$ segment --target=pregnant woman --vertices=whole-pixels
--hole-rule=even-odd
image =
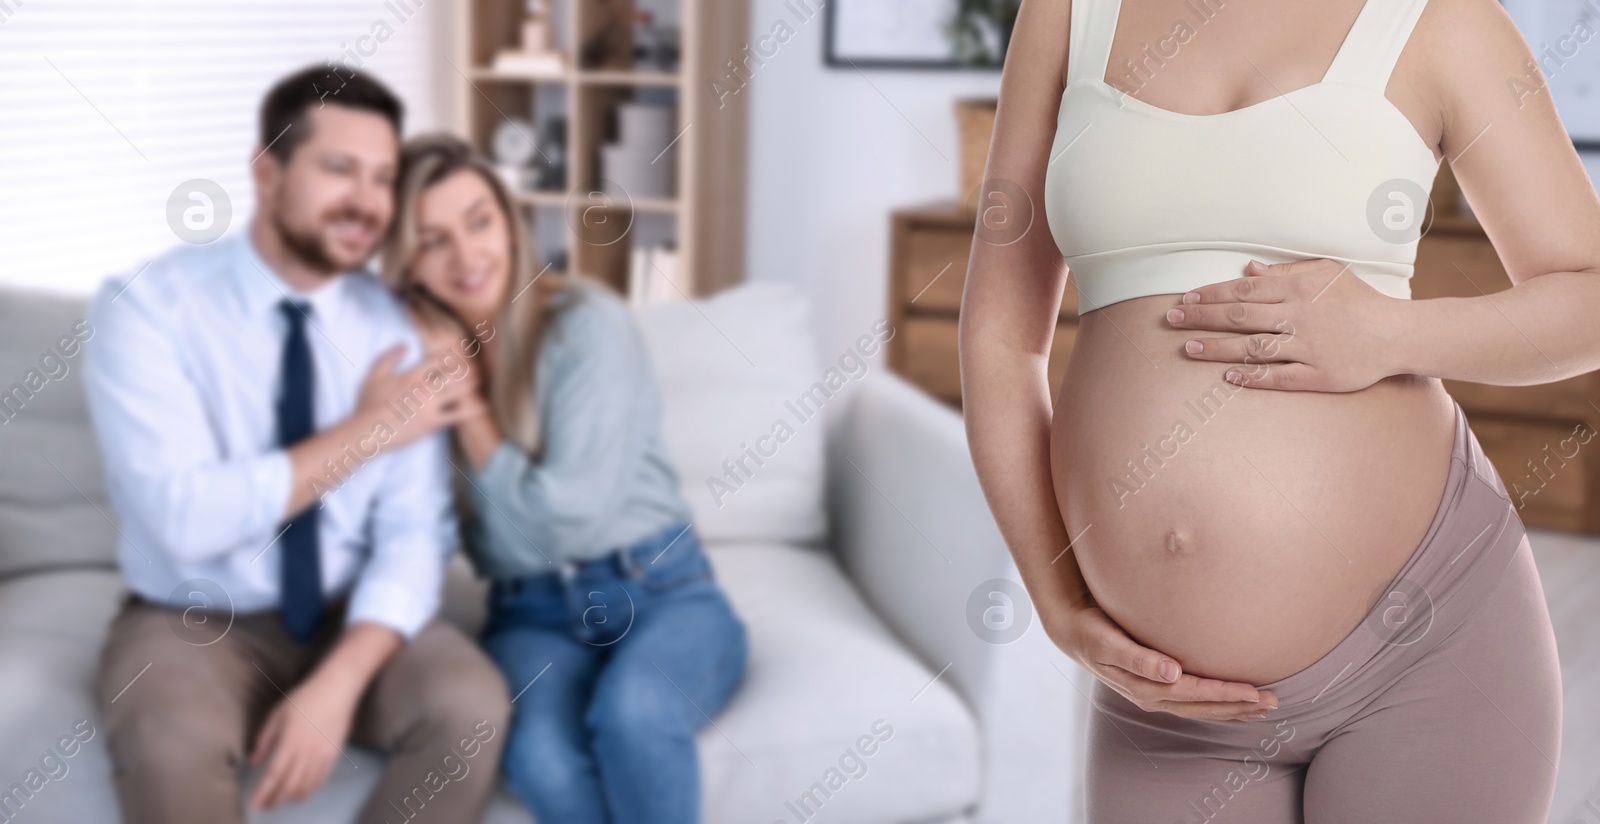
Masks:
[[[1095,676],[1087,772],[1091,822],[1544,822],[1557,772],[1561,695],[1554,638],[1528,542],[1514,503],[1440,379],[1515,386],[1553,382],[1600,367],[1600,206],[1517,29],[1493,0],[1201,1],[1025,0],[1009,50],[959,323],[966,427],[983,489],[1052,641]],[[1410,302],[1410,277],[1427,196],[1446,157],[1515,286],[1486,295],[1463,272],[1452,298]],[[1045,368],[1069,271],[1081,314],[1064,380],[1053,404]]]
[[[712,575],[661,437],[661,402],[647,353],[627,305],[593,278],[535,271],[529,240],[510,195],[489,166],[457,138],[435,134],[410,140],[403,149],[396,223],[384,251],[386,281],[411,300],[431,348],[462,350],[485,381],[489,412],[455,427],[468,551],[479,573],[492,579],[485,646],[515,695],[504,769],[511,786],[540,822],[694,824],[700,817],[696,730],[732,696],[747,661],[746,631]]]

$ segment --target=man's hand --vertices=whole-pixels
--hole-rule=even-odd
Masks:
[[[342,755],[360,694],[330,679],[313,676],[286,696],[270,713],[259,732],[249,760],[252,767],[267,766],[250,799],[250,806],[257,810],[266,810],[285,802],[301,803],[325,782],[335,763]]]
[[[405,643],[394,629],[361,619],[347,627],[337,643],[312,674],[274,708],[260,730],[249,759],[252,766],[268,765],[249,801],[252,808],[262,810],[284,802],[299,802],[310,796],[326,780],[336,760],[344,757],[343,751],[359,701],[376,674]]]
[[[438,430],[488,413],[488,405],[479,390],[480,382],[473,365],[453,352],[429,353],[416,365],[404,371],[394,370],[404,350],[398,345],[381,355],[367,375],[358,400],[356,417],[386,422],[394,433],[385,446],[395,448],[409,444]]]
[[[395,369],[406,350],[404,344],[396,344],[376,359],[364,381],[354,410],[348,418],[289,447],[293,483],[282,519],[290,520],[342,485],[350,473],[365,463],[365,459],[349,465],[351,454],[368,460],[380,451],[400,449],[443,428],[486,415],[490,409],[479,388],[477,369],[465,359],[453,354],[426,356],[416,365],[400,372]]]

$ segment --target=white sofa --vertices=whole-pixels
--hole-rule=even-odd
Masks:
[[[987,580],[1017,577],[978,489],[958,415],[887,372],[879,350],[856,377],[817,358],[804,299],[790,287],[754,283],[701,302],[655,305],[638,312],[665,395],[667,439],[718,575],[750,630],[751,664],[736,697],[699,735],[706,821],[727,824],[782,822],[1081,822],[1082,745],[1089,677],[1051,646],[1034,620],[1021,638],[1005,645],[983,641],[968,625],[975,592]],[[0,590],[0,820],[87,823],[118,821],[93,690],[100,646],[122,589],[112,557],[115,533],[78,381],[80,357],[55,355],[56,341],[83,318],[83,300],[0,289]],[[350,748],[359,769],[342,762],[327,786],[306,804],[252,818],[260,822],[351,821],[380,769],[380,757]],[[718,506],[706,482],[782,420],[795,432]],[[445,612],[471,632],[482,622],[482,587],[456,557]],[[802,421],[786,403],[818,383],[839,378],[817,417]],[[532,820],[503,788],[485,820],[498,824]],[[65,759],[50,757],[52,746],[76,729],[95,733],[85,748]],[[862,736],[888,733],[870,754],[844,758]]]

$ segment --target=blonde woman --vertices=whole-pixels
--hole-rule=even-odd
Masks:
[[[540,821],[586,824],[641,821],[690,824],[699,820],[699,780],[694,733],[732,695],[748,658],[745,629],[714,579],[661,439],[661,402],[643,342],[625,303],[597,280],[537,270],[515,204],[492,170],[460,139],[434,134],[407,142],[403,152],[396,220],[383,256],[386,282],[408,298],[433,348],[457,347],[477,365],[491,412],[454,428],[467,550],[480,574],[492,579],[488,620],[482,642],[517,697],[503,769],[511,785]]]

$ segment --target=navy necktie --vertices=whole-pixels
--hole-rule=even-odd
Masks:
[[[319,507],[313,505],[291,521],[278,540],[281,551],[281,620],[289,632],[304,642],[315,634],[324,614],[320,570],[318,524]],[[310,306],[285,299],[278,307],[288,322],[288,334],[283,351],[281,388],[277,410],[278,445],[286,448],[313,434],[313,368],[305,327]]]

